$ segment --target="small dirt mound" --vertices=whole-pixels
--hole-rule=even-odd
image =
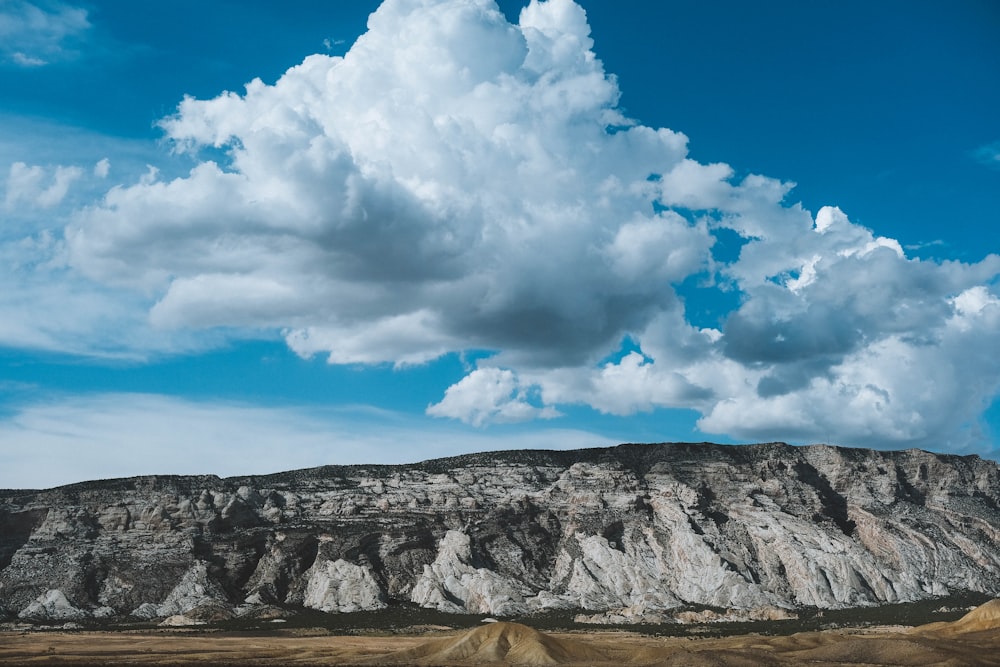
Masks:
[[[936,623],[916,628],[918,632],[929,632],[946,635],[965,634],[1000,629],[1000,600],[992,600],[974,609],[958,620],[950,623]]]
[[[553,665],[590,662],[607,662],[608,658],[597,650],[579,643],[555,638],[521,624],[506,622],[497,622],[473,629],[459,636],[445,639],[433,640],[414,648],[387,656],[381,660],[401,664],[476,664],[501,663],[511,665]]]

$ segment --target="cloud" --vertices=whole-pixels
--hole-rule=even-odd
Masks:
[[[1000,168],[1000,141],[981,146],[972,152],[974,159],[987,166],[996,168]]]
[[[100,202],[78,211],[64,233],[70,266],[102,285],[153,295],[152,324],[179,331],[228,327],[279,329],[299,355],[325,354],[331,363],[423,363],[453,351],[486,350],[493,352],[427,411],[475,424],[554,416],[559,405],[581,403],[615,415],[672,406],[700,410],[702,430],[746,437],[934,444],[959,450],[981,440],[975,421],[998,390],[983,350],[1000,332],[992,312],[1000,260],[994,254],[975,264],[909,259],[898,240],[878,236],[832,205],[813,213],[788,200],[794,184],[691,159],[683,133],[641,125],[621,112],[617,81],[597,58],[584,11],[570,0],[532,2],[511,25],[490,0],[388,0],[370,18],[368,31],[341,57],[311,55],[270,85],[258,80],[205,101],[187,97],[161,125],[173,148],[196,162],[187,175],[160,178],[154,170],[134,184],[113,187]],[[718,329],[693,327],[677,289],[692,282],[735,293],[740,303]],[[721,229],[745,241],[737,260],[723,262],[712,254]],[[640,349],[608,363],[627,338]],[[929,373],[943,373],[939,391],[927,390]]]
[[[149,321],[150,295],[89,281],[67,265],[67,253],[63,230],[73,210],[100,202],[109,186],[113,158],[116,172],[135,173],[151,159],[160,158],[165,169],[171,168],[170,156],[162,156],[162,149],[138,140],[123,140],[36,119],[0,114],[0,155],[29,156],[36,162],[18,161],[0,166],[0,346],[100,357],[146,358],[170,352],[179,353],[203,350],[225,340],[219,332],[153,329]]]
[[[192,352],[219,344],[223,338],[219,334],[195,335],[189,332],[166,332],[151,327],[146,316],[150,302],[140,294],[118,290],[83,280],[65,267],[61,242],[46,231],[23,239],[0,242],[0,262],[4,263],[0,276],[0,346],[97,357],[141,359],[159,354]]]
[[[20,67],[40,67],[55,61],[69,59],[77,56],[76,45],[90,27],[87,10],[58,2],[29,2],[25,0],[7,0],[0,8],[0,56]]]
[[[11,59],[17,64],[26,67],[39,67],[48,64],[47,61],[40,58],[27,55],[21,52],[15,52],[11,55]]]
[[[829,441],[866,446],[920,446],[938,450],[986,452],[988,439],[978,420],[1000,390],[1000,376],[991,341],[1000,336],[995,284],[1000,268],[1000,257],[993,255],[976,264],[928,262],[907,258],[898,244],[851,223],[839,209],[825,208],[813,220],[800,211],[798,224],[783,226],[781,235],[751,237],[737,261],[720,270],[742,293],[742,305],[729,315],[721,331],[696,329],[674,315],[665,315],[637,335],[645,356],[633,353],[600,369],[562,369],[533,375],[546,403],[581,402],[610,413],[624,414],[661,407],[691,407],[702,412],[699,429],[747,440]]]
[[[6,184],[5,207],[8,211],[20,204],[46,209],[51,209],[62,202],[73,182],[81,178],[85,172],[77,166],[57,166],[52,170],[51,177],[47,177],[46,169],[36,165],[30,166],[22,162],[16,162],[11,165]]]
[[[2,209],[6,214],[0,233],[0,346],[94,356],[139,358],[162,352],[203,349],[210,339],[219,340],[219,335],[195,336],[188,332],[166,332],[150,329],[148,314],[151,302],[145,295],[102,285],[82,278],[67,266],[66,246],[59,227],[65,223],[69,200],[92,189],[107,161],[97,163],[93,174],[76,165],[42,166],[16,162],[11,165],[5,183]]]
[[[964,453],[989,453],[989,433],[983,433],[979,418],[1000,390],[1000,363],[993,351],[1000,329],[1000,300],[983,286],[969,288],[951,300],[953,308],[940,325],[928,330],[923,341],[904,333],[892,334],[848,353],[835,366],[804,379],[800,389],[763,396],[747,387],[718,403],[699,421],[700,428],[712,432],[725,432],[752,439],[769,439],[779,435],[805,440],[838,440],[846,443],[879,447],[908,445]]]
[[[526,388],[519,386],[518,379],[511,370],[488,367],[473,371],[463,379],[449,388],[441,401],[428,407],[427,414],[440,417],[452,417],[479,427],[487,423],[515,423],[540,418],[550,419],[560,415],[553,407],[536,407],[529,402]]]
[[[706,224],[653,209],[648,175],[681,165],[686,149],[683,135],[629,124],[615,108],[619,91],[593,54],[583,11],[573,3],[556,1],[527,8],[520,26],[509,25],[497,8],[486,2],[386,3],[370,19],[370,28],[343,58],[313,55],[272,85],[251,81],[244,96],[229,92],[207,102],[188,98],[162,126],[179,151],[226,147],[231,158],[224,164],[204,159],[185,177],[113,189],[100,206],[85,210],[66,232],[74,266],[96,280],[163,292],[153,319],[167,326],[233,325],[287,328],[290,344],[304,353],[324,351],[333,362],[424,361],[466,347],[500,350],[510,358],[542,363],[590,361],[661,309],[678,305],[669,284],[706,265],[711,239]],[[387,330],[364,345],[359,332]],[[586,273],[562,270],[589,264]]]
[[[42,229],[23,236],[18,233],[0,237],[0,347],[35,350],[96,357],[127,359],[142,359],[169,353],[187,353],[212,347],[224,341],[222,334],[212,332],[166,331],[151,327],[148,314],[151,303],[148,297],[136,292],[112,288],[83,279],[66,266],[65,242],[54,230]]]
[[[417,425],[411,418],[362,406],[349,406],[333,413],[302,408],[274,408],[241,403],[213,402],[196,403],[157,394],[99,394],[73,397],[51,397],[24,404],[0,420],[0,488],[43,488],[91,479],[152,474],[216,474],[222,476],[271,473],[286,470],[332,464],[401,463],[478,451],[534,448],[561,449],[618,444],[596,434],[568,429],[546,429],[525,433],[480,433],[442,423]],[[241,443],[236,457],[231,443]]]

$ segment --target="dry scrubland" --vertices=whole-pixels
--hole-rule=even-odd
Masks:
[[[727,666],[760,665],[882,665],[921,666],[1000,665],[1000,599],[978,607],[957,621],[934,623],[913,628],[888,626],[861,630],[833,630],[778,636],[746,635],[712,639],[660,638],[619,631],[543,633],[519,623],[493,623],[465,631],[423,628],[408,636],[311,636],[308,631],[285,631],[266,636],[242,634],[168,631],[110,632],[29,632],[0,634],[0,664],[7,665],[381,665],[640,665]]]

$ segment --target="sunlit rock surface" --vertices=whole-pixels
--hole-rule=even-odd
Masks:
[[[333,466],[246,478],[159,476],[89,482],[45,491],[0,491],[0,614],[40,620],[74,620],[87,617],[220,618],[277,603],[334,613],[379,609],[395,600],[447,611],[509,616],[552,609],[578,610],[596,619],[670,619],[678,608],[694,604],[738,610],[793,610],[804,605],[831,608],[907,601],[965,591],[1000,594],[1000,470],[995,462],[916,451],[884,452],[823,446],[666,444],[569,451],[490,452],[401,466]]]

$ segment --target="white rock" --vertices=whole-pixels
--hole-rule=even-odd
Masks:
[[[386,605],[382,599],[382,593],[369,568],[339,559],[335,561],[325,560],[317,561],[307,573],[308,581],[303,602],[304,606],[326,612],[348,612],[383,609]]]
[[[98,619],[111,618],[117,615],[117,612],[112,607],[106,606],[101,606],[93,611],[93,617]]]
[[[39,596],[18,614],[21,619],[68,620],[76,620],[88,617],[87,612],[76,607],[69,601],[61,590],[51,589]]]
[[[462,612],[494,614],[503,616],[525,613],[529,608],[525,601],[525,590],[522,584],[508,579],[490,570],[470,566],[471,552],[469,536],[459,531],[452,530],[447,532],[440,542],[437,557],[431,565],[425,565],[422,574],[414,586],[410,598],[415,604],[457,614]]]
[[[177,627],[190,626],[205,625],[206,621],[197,620],[181,614],[171,615],[158,624],[159,626],[166,627]]]

